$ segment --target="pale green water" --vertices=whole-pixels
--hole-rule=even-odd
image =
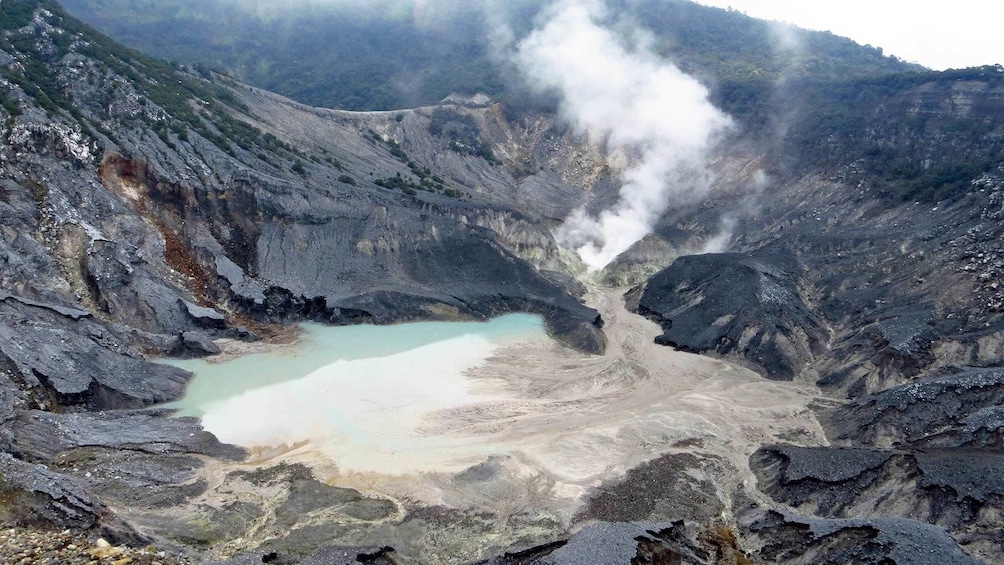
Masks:
[[[209,363],[203,360],[164,360],[163,362],[194,372],[196,376],[190,381],[184,398],[168,406],[180,409],[179,415],[202,417],[214,405],[254,390],[297,380],[336,363],[392,357],[437,343],[471,337],[481,338],[495,345],[547,337],[540,316],[525,314],[511,314],[485,322],[428,322],[381,326],[366,325],[348,326],[327,326],[310,323],[302,324],[303,332],[295,345],[278,348],[268,352],[246,355],[221,363]],[[365,378],[378,381],[382,378],[392,379],[401,375],[372,374]],[[434,371],[437,358],[417,357],[419,363],[430,363]],[[397,371],[414,369],[416,374],[429,371],[429,367],[407,367]]]

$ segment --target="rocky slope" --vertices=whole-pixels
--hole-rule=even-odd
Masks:
[[[108,508],[144,503],[155,510],[205,490],[194,478],[207,457],[225,460],[243,456],[199,430],[196,420],[165,420],[160,413],[112,411],[141,408],[178,398],[189,376],[184,371],[146,361],[152,355],[203,355],[218,351],[211,338],[254,340],[272,335],[280,323],[308,319],[336,323],[388,323],[412,319],[476,319],[512,311],[540,312],[553,336],[587,352],[604,348],[599,316],[568,293],[576,289],[567,275],[544,274],[567,263],[546,228],[553,218],[525,204],[539,194],[581,193],[544,164],[521,183],[500,163],[531,158],[510,148],[550,155],[543,141],[524,143],[524,136],[546,137],[547,122],[532,131],[498,131],[514,138],[495,157],[430,134],[431,110],[352,115],[316,110],[219,78],[208,80],[124,49],[75,21],[50,2],[4,2],[0,56],[4,144],[0,148],[0,440],[4,521],[29,526],[94,530],[114,542],[142,544],[149,538]],[[206,545],[232,531],[224,519],[217,535],[200,526],[172,538],[188,545]],[[503,127],[493,108],[451,108],[458,120]],[[553,211],[559,217],[572,203],[564,203]]]
[[[553,116],[528,114],[513,122],[490,99],[457,97],[435,108],[352,114],[312,108],[245,85],[141,57],[72,20],[51,2],[4,0],[0,42],[0,110],[4,123],[0,166],[0,524],[57,531],[68,528],[138,548],[148,544],[198,560],[206,549],[248,562],[400,562],[402,557],[390,547],[326,548],[333,527],[343,539],[371,539],[381,532],[406,544],[469,544],[467,533],[496,535],[492,516],[443,507],[406,507],[359,490],[323,485],[304,466],[288,465],[221,473],[246,455],[202,431],[194,419],[170,419],[150,406],[179,397],[189,374],[147,360],[156,355],[200,356],[217,351],[214,337],[253,341],[281,333],[283,324],[308,318],[334,324],[480,318],[511,311],[540,312],[553,336],[582,351],[599,352],[606,346],[597,312],[579,302],[578,261],[556,245],[549,231],[574,207],[610,201],[618,171],[597,149],[558,126]],[[931,75],[898,83],[894,103],[861,107],[870,125],[842,127],[813,142],[807,133],[836,103],[792,114],[788,137],[738,139],[715,161],[716,187],[706,204],[667,213],[654,233],[603,274],[611,282],[647,281],[629,294],[629,305],[663,325],[658,342],[752,366],[768,378],[817,383],[825,393],[815,406],[830,445],[792,434],[791,445],[766,445],[751,457],[748,472],[685,451],[651,461],[590,492],[565,541],[546,542],[558,527],[527,514],[515,517],[527,534],[490,563],[676,562],[695,563],[993,562],[1001,560],[1001,354],[1004,337],[1002,269],[1002,80],[991,67],[965,76]],[[730,253],[675,257],[698,251],[726,224],[733,230]],[[742,488],[725,492],[711,471],[731,474]],[[882,169],[886,158],[910,161],[904,169]]]
[[[663,325],[660,343],[733,360],[755,368],[769,378],[813,381],[842,406],[819,406],[831,446],[765,446],[750,459],[761,491],[799,513],[827,519],[828,529],[842,520],[904,518],[944,527],[969,555],[990,563],[1000,559],[1000,470],[999,371],[1004,323],[1000,291],[1004,159],[994,147],[1000,142],[1004,115],[1002,71],[988,67],[975,82],[934,75],[927,82],[902,88],[897,109],[864,107],[863,112],[883,113],[899,134],[858,131],[860,138],[871,136],[918,160],[930,159],[930,167],[966,167],[986,157],[984,169],[964,172],[964,181],[919,182],[895,175],[883,178],[868,169],[877,165],[839,151],[829,157],[829,171],[806,174],[773,160],[765,168],[771,180],[737,222],[731,253],[684,256],[631,292],[632,307]],[[769,538],[800,522],[821,539],[813,520],[784,513],[748,519],[750,539],[768,535],[760,555],[769,560],[802,562],[794,553],[823,551],[825,563],[861,559],[832,544],[824,549],[784,540],[801,549],[790,552]],[[926,120],[926,131],[910,133],[909,120]],[[869,523],[868,540],[891,522]],[[763,528],[763,519],[781,529]]]

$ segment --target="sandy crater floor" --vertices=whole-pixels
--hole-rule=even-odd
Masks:
[[[306,463],[329,485],[350,487],[405,504],[438,505],[508,514],[532,509],[568,523],[591,487],[624,474],[628,469],[665,453],[699,453],[724,462],[710,478],[723,501],[736,489],[753,485],[746,460],[759,445],[781,440],[819,444],[824,437],[808,405],[821,396],[811,384],[766,381],[754,372],[717,360],[676,351],[652,342],[659,326],[625,309],[621,289],[593,290],[587,301],[602,313],[609,344],[605,356],[587,356],[548,340],[535,340],[484,350],[484,344],[458,342],[446,347],[462,347],[456,357],[467,358],[462,391],[455,382],[434,384],[410,393],[428,399],[447,397],[447,402],[421,402],[380,408],[358,422],[363,432],[353,438],[319,433],[289,440],[293,445],[276,445],[283,436],[244,430],[243,444],[255,453],[241,468],[268,466],[280,461]],[[254,447],[255,432],[272,444]],[[218,483],[231,467],[214,468]],[[222,432],[221,440],[241,440]],[[261,421],[270,421],[266,408]]]

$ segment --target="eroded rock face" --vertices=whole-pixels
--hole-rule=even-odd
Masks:
[[[949,564],[956,565],[978,565],[980,561],[961,551],[954,541],[941,528],[920,522],[898,519],[881,519],[833,520],[805,517],[792,513],[771,511],[757,517],[750,527],[763,544],[757,555],[768,562],[804,564],[880,563],[885,562],[925,565]]]
[[[191,420],[168,420],[162,412],[124,412],[178,399],[190,374],[149,360],[154,355],[202,356],[217,353],[216,338],[251,340],[274,332],[272,324],[314,320],[330,323],[391,323],[422,319],[481,319],[516,311],[540,313],[554,336],[580,351],[601,352],[605,345],[598,314],[570,295],[578,289],[561,275],[543,276],[538,269],[563,270],[564,260],[546,225],[586,196],[544,163],[559,152],[523,141],[549,132],[554,118],[542,119],[528,133],[510,129],[493,106],[462,108],[499,147],[500,163],[448,149],[449,140],[429,132],[430,109],[401,112],[401,117],[317,110],[222,79],[206,80],[184,70],[141,58],[125,63],[116,47],[54,8],[38,8],[24,27],[1,30],[0,64],[13,73],[37,73],[19,84],[3,78],[5,140],[0,149],[0,442],[7,473],[28,478],[3,484],[16,504],[3,521],[93,530],[115,523],[112,507],[139,531],[172,533],[164,543],[204,548],[236,537],[262,517],[266,504],[205,505],[207,461],[234,460],[244,453],[218,443]],[[295,494],[282,523],[306,541],[325,534],[296,519],[305,500],[333,501],[329,494],[292,483],[281,487]],[[367,525],[387,518],[386,503],[351,492],[342,506]],[[506,164],[528,159],[543,163],[519,174]],[[545,137],[571,147],[579,143],[556,132]],[[53,85],[48,99],[24,84]],[[191,516],[178,515],[184,505],[198,509]]]
[[[761,488],[775,499],[799,511],[829,518],[875,517],[890,518],[905,516],[945,528],[970,554],[991,559],[1002,540],[996,520],[1004,507],[1004,474],[997,471],[1003,460],[1000,455],[968,450],[958,450],[927,452],[877,451],[819,447],[811,448],[770,447],[759,450],[751,462],[761,482]]]
[[[1000,364],[1001,310],[996,307],[995,275],[1002,224],[997,219],[1001,206],[997,181],[974,180],[971,190],[949,203],[928,207],[918,203],[891,205],[838,182],[806,177],[775,186],[756,214],[744,220],[731,248],[738,253],[683,256],[633,292],[635,308],[664,326],[664,342],[764,367],[766,372],[814,381],[830,393],[852,398],[879,392],[911,380],[926,378],[952,366]],[[764,301],[769,296],[784,297],[779,303]]]
[[[999,451],[1003,448],[1004,422],[1001,418],[1001,405],[1004,401],[1004,370],[999,368],[987,369],[970,368],[955,374],[921,380],[891,388],[880,393],[858,399],[835,411],[829,419],[830,432],[836,439],[886,447],[908,445],[924,448],[946,448],[963,447]]]
[[[81,482],[56,472],[51,471],[44,466],[21,461],[6,453],[0,453],[0,494],[5,502],[0,514],[5,523],[59,530],[67,528],[97,531],[116,543],[141,544],[147,540],[117,517],[102,503],[90,494]]]
[[[809,447],[773,446],[760,449],[750,461],[764,493],[796,510],[828,518],[879,517],[907,517],[943,527],[969,554],[993,562],[1003,542],[998,521],[1004,510],[1004,456],[1000,449],[1002,424],[997,417],[1002,386],[1000,370],[971,368],[955,374],[904,384],[871,396],[860,398],[832,412],[826,419],[830,437],[840,445],[856,447]]]
[[[50,410],[75,407],[95,410],[139,407],[175,399],[182,393],[189,374],[178,369],[145,361],[132,343],[128,331],[120,327],[112,327],[90,318],[75,319],[74,315],[63,315],[44,307],[13,305],[8,301],[0,304],[0,352],[7,368],[6,377],[30,395],[37,407]]]
[[[821,347],[827,337],[825,326],[811,310],[801,295],[803,268],[791,252],[779,249],[747,254],[711,254],[680,257],[671,266],[649,279],[634,307],[638,312],[651,318],[663,327],[664,332],[656,342],[687,351],[735,356],[755,364],[770,378],[791,380]]]
[[[591,563],[621,563],[635,565],[659,565],[663,564],[702,565],[721,562],[742,564],[749,563],[728,541],[705,535],[698,535],[687,527],[682,520],[677,522],[656,524],[639,522],[627,523],[602,522],[585,527],[567,540],[511,553],[478,563],[477,565],[567,565]]]

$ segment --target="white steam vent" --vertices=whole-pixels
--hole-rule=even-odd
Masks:
[[[603,3],[597,0],[560,0],[549,9],[547,23],[518,44],[517,61],[532,83],[561,93],[561,116],[596,142],[604,142],[611,154],[620,155],[628,162],[622,173],[620,195],[617,205],[593,218],[583,208],[572,213],[555,235],[561,244],[576,250],[591,272],[599,270],[650,232],[655,222],[672,204],[696,201],[706,193],[710,181],[705,165],[712,143],[731,126],[731,119],[708,102],[708,90],[695,79],[640,45],[629,45],[599,23],[606,13]]]

